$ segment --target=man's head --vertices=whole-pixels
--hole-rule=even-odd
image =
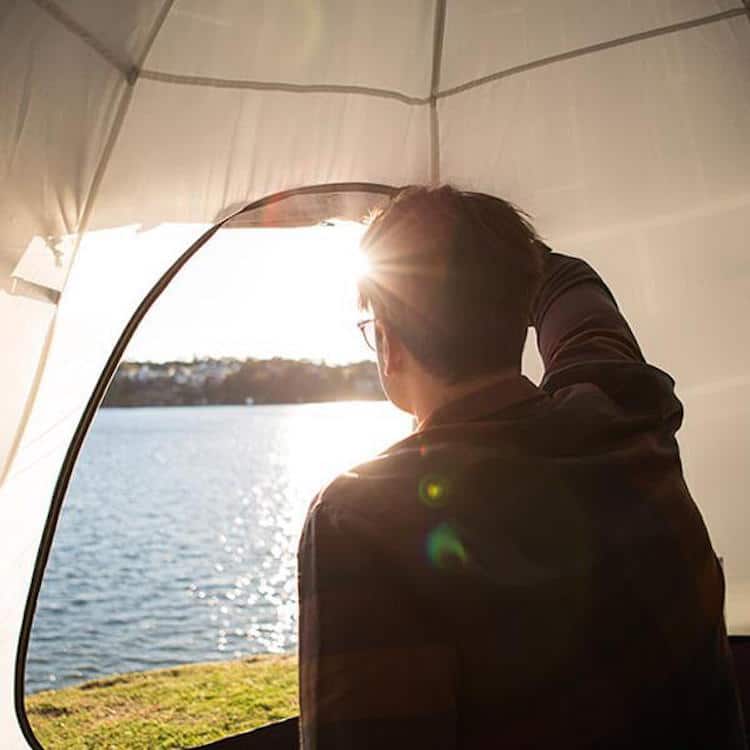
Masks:
[[[395,404],[415,413],[408,402],[416,378],[427,378],[449,387],[520,369],[522,351],[527,331],[530,307],[541,278],[543,251],[533,228],[524,215],[507,202],[485,194],[459,191],[449,186],[431,188],[414,186],[403,189],[382,212],[374,217],[360,244],[369,261],[370,271],[359,283],[360,307],[371,312],[377,321],[378,359],[384,390]]]

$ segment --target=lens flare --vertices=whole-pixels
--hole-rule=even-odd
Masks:
[[[434,567],[443,569],[464,567],[468,562],[468,554],[463,544],[455,531],[448,523],[444,523],[432,530],[429,534],[427,540],[427,556]]]
[[[429,507],[434,508],[439,508],[444,506],[447,502],[449,491],[449,484],[445,478],[435,475],[426,475],[420,480],[418,488],[418,493],[422,502]]]

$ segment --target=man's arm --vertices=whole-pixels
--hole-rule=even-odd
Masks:
[[[455,747],[454,651],[435,641],[404,581],[404,573],[374,547],[361,523],[343,518],[339,510],[317,500],[309,511],[299,547],[300,628],[299,633],[300,695],[300,733],[304,750],[397,747],[447,749]]]
[[[613,295],[599,275],[584,260],[549,251],[545,260],[546,265],[543,281],[532,309],[531,321],[536,329],[538,346],[545,368],[544,385],[573,366],[595,362],[625,362],[646,363],[634,335],[618,308]]]

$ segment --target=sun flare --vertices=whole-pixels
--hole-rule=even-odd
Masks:
[[[368,275],[371,268],[369,260],[365,253],[358,248],[357,247],[351,258],[352,270],[355,280],[358,281]]]
[[[367,227],[360,223],[337,221],[315,226],[291,229],[231,229],[221,231],[179,274],[141,325],[128,350],[127,359],[159,361],[189,359],[195,356],[226,356],[268,358],[276,356],[343,363],[372,358],[355,326],[360,316],[357,304],[357,281],[369,271],[367,258],[360,248],[360,240]],[[184,237],[189,228],[163,226],[157,230],[139,234],[145,250],[167,244],[174,233],[172,245],[190,244]]]
[[[329,288],[333,288],[345,285],[352,287],[371,270],[368,259],[360,248],[359,243],[365,229],[363,225],[352,222],[336,222],[331,226],[321,227],[310,233],[303,246],[306,245],[305,252],[310,252],[314,259],[315,277],[322,286]],[[290,236],[290,240],[299,248],[299,238]]]

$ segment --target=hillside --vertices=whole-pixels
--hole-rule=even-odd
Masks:
[[[375,363],[366,361],[347,365],[334,366],[303,361],[276,358],[268,360],[247,359],[243,361],[228,359],[197,360],[192,362],[170,362],[157,364],[145,362],[122,362],[103,401],[104,407],[227,404],[272,404],[373,399],[383,399]]]

